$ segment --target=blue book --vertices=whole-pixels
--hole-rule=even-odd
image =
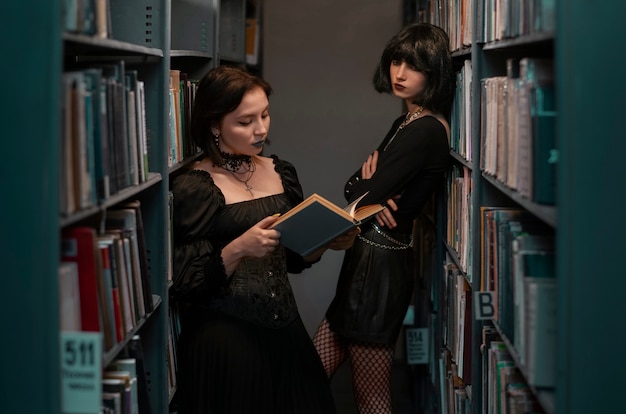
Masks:
[[[108,139],[107,110],[106,102],[107,98],[106,82],[102,76],[102,70],[98,68],[91,68],[83,70],[88,90],[91,90],[92,100],[92,111],[93,155],[93,167],[95,184],[97,199],[100,201],[106,200],[110,195],[110,167]]]

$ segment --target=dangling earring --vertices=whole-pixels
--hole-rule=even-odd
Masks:
[[[215,144],[219,149],[219,132],[216,130],[212,130],[213,136],[214,134],[214,140]]]

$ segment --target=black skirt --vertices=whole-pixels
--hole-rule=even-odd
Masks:
[[[319,357],[300,318],[283,328],[268,328],[246,321],[214,312],[209,312],[184,325],[179,341],[178,356],[179,370],[177,396],[180,414],[319,414],[336,413],[330,386]]]
[[[414,253],[411,247],[406,248],[410,243],[410,235],[393,236],[395,243],[382,235],[372,225],[367,225],[356,240],[352,248],[346,251],[337,285],[336,293],[326,314],[331,330],[339,335],[351,340],[384,345],[395,345],[400,330],[413,293],[414,279]]]

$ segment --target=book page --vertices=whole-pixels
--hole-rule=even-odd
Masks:
[[[380,204],[375,204],[362,206],[357,209],[356,206],[369,192],[366,192],[344,208],[358,223],[381,211],[386,208]]]
[[[355,218],[356,206],[369,192],[366,192],[348,205],[344,209],[345,211],[349,213],[351,217]]]
[[[372,216],[385,209],[385,207],[379,204],[373,204],[371,205],[367,205],[359,208],[355,211],[354,216],[355,220],[360,222]]]

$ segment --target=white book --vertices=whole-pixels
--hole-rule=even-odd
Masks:
[[[60,326],[60,331],[81,331],[80,295],[77,262],[60,262],[58,270],[59,296]]]

